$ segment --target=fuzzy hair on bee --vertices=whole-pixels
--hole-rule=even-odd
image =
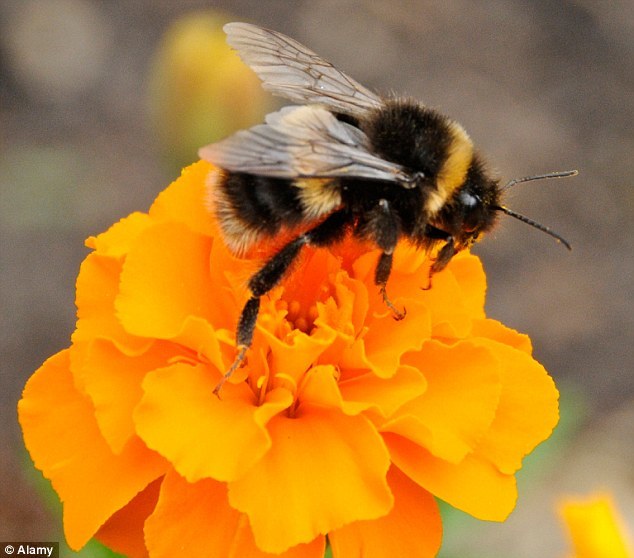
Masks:
[[[575,175],[576,171],[556,172],[516,179],[503,186],[487,172],[484,163],[462,125],[415,100],[407,98],[385,98],[375,94],[296,41],[280,33],[245,23],[230,23],[224,26],[228,43],[262,80],[263,88],[296,104],[267,115],[264,122],[201,149],[199,155],[216,166],[209,179],[210,204],[216,215],[227,246],[239,255],[263,240],[274,238],[283,231],[303,230],[276,253],[247,282],[251,295],[242,311],[236,331],[237,356],[215,393],[242,363],[253,338],[261,297],[278,285],[305,245],[328,247],[349,234],[374,244],[381,252],[375,269],[375,282],[396,320],[406,315],[390,301],[386,289],[392,266],[392,256],[397,243],[403,238],[424,251],[440,245],[428,279],[444,268],[456,253],[468,247],[493,228],[500,213],[507,214],[549,234],[570,249],[570,244],[550,229],[504,206],[501,199],[504,191],[518,182]]]

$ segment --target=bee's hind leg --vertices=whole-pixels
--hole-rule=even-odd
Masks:
[[[277,285],[289,267],[298,255],[301,249],[307,242],[306,235],[305,233],[287,244],[277,253],[268,260],[260,270],[253,275],[249,281],[248,285],[252,295],[243,308],[238,323],[236,334],[236,344],[238,352],[233,362],[213,391],[214,395],[218,395],[223,385],[242,364],[246,357],[246,353],[252,342],[260,306],[260,297]]]
[[[241,365],[246,357],[246,353],[252,341],[255,325],[259,311],[260,303],[260,296],[252,296],[247,302],[242,310],[237,329],[236,338],[236,343],[238,352],[232,364],[215,387],[213,393],[218,396],[221,389],[224,384]]]
[[[217,396],[224,384],[241,365],[246,357],[246,353],[252,342],[260,306],[260,298],[276,286],[282,279],[299,254],[303,246],[308,244],[318,246],[328,245],[342,237],[345,233],[349,215],[341,210],[333,213],[318,225],[288,243],[265,263],[262,268],[251,277],[248,283],[251,296],[243,308],[238,323],[236,334],[236,343],[238,352],[234,361],[213,391]]]

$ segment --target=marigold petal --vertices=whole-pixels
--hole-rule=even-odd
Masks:
[[[341,261],[328,250],[318,247],[305,247],[299,257],[298,264],[284,280],[284,286],[285,296],[289,303],[296,301],[301,308],[308,309],[318,301],[334,295],[339,303],[350,297],[348,293],[341,301],[336,290],[341,283],[345,275],[341,270]],[[343,288],[347,290],[347,285]]]
[[[400,365],[402,356],[407,352],[419,350],[425,340],[431,337],[431,319],[426,307],[420,302],[413,300],[404,300],[408,314],[401,320],[395,320],[392,311],[387,308],[379,315],[375,315],[372,320],[368,321],[368,330],[363,339],[363,344],[367,365],[374,373],[383,378],[389,378],[393,376]],[[402,299],[393,299],[396,305],[403,303]]]
[[[396,468],[392,467],[388,475],[388,481],[395,498],[394,506],[387,516],[371,521],[361,521],[350,524],[329,534],[329,540],[331,544],[334,558],[387,558],[396,557],[419,558],[435,558],[440,546],[442,535],[442,523],[436,502],[431,494],[416,484]]]
[[[318,362],[329,363],[339,363],[340,368],[367,368],[367,361],[365,355],[363,341],[354,341],[358,337],[362,337],[368,328],[364,325],[368,309],[368,295],[366,286],[359,281],[350,278],[343,271],[337,275],[337,282],[335,286],[336,295],[316,304],[317,314],[314,323],[316,332],[324,331],[333,334],[330,345],[323,351]],[[355,344],[358,350],[354,351]]]
[[[408,309],[406,320],[413,314],[409,307],[415,302],[422,303],[427,309],[431,319],[432,335],[437,338],[464,338],[469,334],[472,319],[483,318],[484,283],[485,279],[480,262],[476,257],[461,253],[454,257],[445,270],[434,275],[432,279],[432,288],[428,288],[430,261],[423,251],[417,251],[411,246],[401,242],[395,252],[395,261],[388,285],[388,292],[393,301],[398,301]],[[376,251],[360,256],[353,264],[356,277],[362,279],[368,284],[373,280],[374,268],[376,264]],[[459,278],[464,274],[473,276],[475,284],[468,286],[459,282]],[[381,303],[376,292],[370,294],[375,294],[371,307],[380,309]]]
[[[159,194],[149,210],[149,215],[153,220],[163,222],[173,222],[185,224],[192,230],[206,236],[218,236],[218,228],[209,210],[207,186],[208,176],[213,167],[209,162],[199,161],[182,170],[180,177]]]
[[[501,474],[491,463],[469,454],[460,464],[453,464],[435,457],[423,448],[398,435],[386,433],[384,438],[389,448],[393,463],[397,466],[415,482],[439,498],[479,519],[495,521],[503,521],[513,510],[517,497],[516,482],[514,476]]]
[[[290,362],[295,362],[297,371],[303,373],[313,362],[322,360],[326,363],[340,362],[341,354],[352,341],[357,327],[362,328],[367,309],[367,287],[359,281],[351,279],[340,268],[340,262],[329,251],[309,248],[304,255],[301,266],[285,280],[283,288],[272,293],[271,300],[283,295],[284,307],[289,311],[277,312],[278,316],[267,321],[266,310],[273,314],[265,303],[259,322],[260,330],[266,329],[272,350],[271,363],[273,370],[278,364],[287,372]],[[298,329],[298,324],[307,326],[310,332],[308,336]],[[306,349],[294,348],[300,342],[306,345]],[[293,308],[302,310],[298,315]],[[284,328],[294,328],[287,333]],[[280,348],[287,348],[283,355]],[[297,354],[289,354],[289,349]]]
[[[408,351],[419,350],[425,340],[431,337],[431,325],[432,317],[421,296],[422,291],[411,279],[403,280],[403,274],[395,268],[388,285],[388,290],[392,303],[398,308],[407,312],[403,320],[395,320],[393,311],[389,309],[383,300],[378,288],[369,289],[368,294],[370,302],[369,306],[372,310],[365,318],[362,336],[357,329],[357,339],[341,357],[341,366],[349,368],[371,368],[379,377],[390,378],[399,366],[402,355]],[[367,284],[374,285],[374,274],[379,252],[373,251],[362,255],[354,262],[353,266],[356,277]],[[413,258],[421,263],[425,259]],[[397,251],[403,251],[399,244]]]
[[[191,484],[175,473],[169,473],[163,482],[158,504],[154,512],[146,523],[145,530],[147,546],[152,558],[186,558],[199,557],[254,558],[273,558],[273,555],[264,552],[256,547],[246,517],[229,506],[227,500],[227,489],[225,484],[208,478]],[[325,537],[319,537],[307,545],[299,545],[284,553],[275,556],[281,558],[322,558],[325,550]]]
[[[229,501],[232,506],[248,515],[258,547],[267,552],[278,553],[298,544],[307,542],[353,521],[376,518],[387,514],[394,503],[386,479],[386,474],[389,467],[389,456],[379,435],[366,418],[360,415],[348,417],[339,410],[302,404],[293,418],[278,415],[268,423],[273,448],[241,479],[229,484]]]
[[[123,554],[128,558],[145,558],[149,555],[145,545],[144,534],[144,525],[146,520],[155,508],[158,499],[162,478],[154,481],[138,494],[124,507],[112,516],[108,520],[99,530],[95,536],[100,542],[119,553]]]
[[[422,297],[432,316],[432,337],[437,338],[460,339],[468,336],[471,328],[471,320],[473,316],[472,300],[467,297],[452,272],[452,263],[450,263],[444,271],[434,275],[432,279],[432,287],[422,292]]]
[[[368,369],[381,378],[391,378],[396,372],[401,363],[402,356],[409,351],[419,350],[424,340],[431,335],[427,310],[425,306],[415,301],[408,301],[408,315],[405,319],[398,321],[394,320],[393,313],[381,302],[379,307],[381,311],[368,318],[361,332],[355,336],[338,332],[338,337],[329,350],[325,351],[323,360],[335,361],[342,370]]]
[[[452,258],[449,269],[460,287],[462,304],[473,319],[482,319],[486,316],[484,310],[486,289],[486,278],[481,260],[467,251],[462,251]]]
[[[402,242],[397,245],[394,254],[394,269],[399,274],[406,276],[414,276],[423,280],[428,278],[429,266],[431,265],[430,258],[430,254],[409,243]]]
[[[469,341],[462,341],[449,346],[436,341],[428,341],[421,351],[409,354],[406,360],[408,364],[420,369],[429,384],[424,394],[404,405],[394,414],[393,420],[383,426],[382,430],[398,433],[427,448],[434,455],[456,464],[475,448],[494,420],[502,388],[500,377],[500,364],[492,352]],[[411,419],[423,426],[418,436]]]
[[[341,409],[343,403],[336,379],[336,370],[334,366],[330,365],[319,365],[312,368],[305,373],[302,384],[299,387],[298,400],[302,406],[306,401],[311,405],[317,405]]]
[[[419,297],[429,309],[432,319],[432,335],[436,338],[463,338],[469,335],[472,320],[484,318],[484,301],[486,282],[480,259],[465,252],[461,252],[455,256],[443,271],[434,275],[431,280],[431,288],[411,294]],[[422,286],[428,285],[428,261],[420,270]],[[412,290],[416,284],[409,281],[408,289]]]
[[[245,521],[241,523],[240,530],[236,539],[233,552],[229,558],[323,558],[326,550],[326,537],[322,535],[318,536],[312,541],[308,543],[299,544],[281,553],[272,554],[261,550],[257,547],[251,530],[245,517]]]
[[[532,344],[529,336],[520,333],[504,325],[498,321],[493,319],[483,319],[479,320],[474,320],[471,335],[474,337],[485,337],[522,351],[530,355],[532,352]]]
[[[88,255],[81,265],[77,283],[76,301],[78,318],[76,329],[72,336],[74,346],[98,337],[110,339],[115,343],[120,350],[130,355],[142,353],[151,345],[153,341],[132,335],[125,331],[116,317],[114,310],[115,299],[118,293],[121,269],[121,261],[95,253]],[[72,355],[73,360],[84,357],[81,352]]]
[[[311,336],[297,330],[282,340],[273,333],[260,326],[259,331],[265,337],[270,353],[267,360],[271,369],[293,378],[298,381],[301,377],[330,345],[335,337],[335,332],[323,329],[315,330]]]
[[[354,414],[360,410],[375,409],[384,417],[390,416],[401,406],[422,394],[426,390],[427,382],[419,370],[411,366],[401,365],[392,378],[386,379],[381,378],[370,372],[347,377],[339,382],[339,387],[344,403],[343,409],[350,414]]]
[[[210,364],[220,371],[224,372],[228,366],[223,359],[223,353],[221,349],[221,345],[233,344],[230,334],[224,329],[216,330],[206,319],[193,316],[186,317],[180,330],[170,341],[190,350],[192,356],[194,356],[199,360]]]
[[[86,357],[80,370],[75,372],[74,376],[79,378],[87,394],[92,400],[95,410],[95,417],[103,436],[114,453],[120,453],[129,439],[136,435],[132,413],[143,394],[141,383],[146,374],[151,371],[168,365],[170,359],[176,356],[177,348],[165,342],[155,342],[151,350],[136,356],[122,354],[110,340],[96,339],[88,348]]]
[[[292,401],[291,395],[283,389],[269,393],[269,400],[257,407],[252,392],[245,390],[250,396],[238,397],[221,401],[213,392],[218,378],[209,374],[208,370],[204,365],[192,366],[182,363],[176,363],[168,367],[148,373],[143,383],[144,396],[134,412],[134,419],[139,436],[152,448],[171,461],[175,469],[190,482],[209,477],[219,480],[232,480],[240,477],[267,452],[271,444],[265,425],[270,418],[290,405]]]
[[[145,535],[147,548],[152,558],[230,557],[231,550],[242,515],[227,505],[226,484],[210,479],[205,479],[195,483],[189,483],[174,472],[169,472],[164,478],[155,510],[145,523]]]
[[[50,480],[64,505],[64,529],[69,545],[76,550],[86,543],[106,520],[125,505],[151,482],[163,474],[167,465],[163,459],[143,445],[138,438],[131,439],[120,455],[114,455],[100,433],[94,417],[94,410],[89,399],[76,390],[69,368],[69,355],[67,350],[52,357],[29,379],[18,407],[19,418],[27,447],[37,468]]]
[[[181,330],[186,319],[191,316],[206,318],[213,317],[215,292],[211,287],[209,265],[210,240],[195,233],[182,224],[170,223],[152,226],[140,235],[126,258],[121,275],[119,295],[115,303],[118,316],[126,331],[139,336],[163,339],[173,339]]]
[[[87,239],[85,243],[87,247],[94,249],[99,255],[117,259],[124,257],[128,252],[133,243],[138,236],[142,232],[152,224],[152,220],[146,213],[135,212],[111,226],[107,231],[96,236],[92,236]]]
[[[343,333],[354,333],[360,331],[368,314],[369,306],[367,286],[360,281],[351,277],[347,273],[341,272],[336,276],[335,288],[337,304],[341,312],[337,325],[330,319],[327,323]]]
[[[477,449],[477,453],[492,462],[502,473],[511,474],[521,468],[521,461],[538,444],[550,436],[559,419],[558,408],[558,392],[552,379],[542,365],[524,352],[495,341],[480,338],[472,340],[496,353],[502,365],[501,372],[502,390],[495,418],[490,428],[480,441]]]

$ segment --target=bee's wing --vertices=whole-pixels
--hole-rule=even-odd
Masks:
[[[378,157],[369,151],[367,135],[355,127],[340,121],[329,110],[313,105],[300,107],[289,106],[267,116],[265,124],[257,125],[249,129],[240,131],[221,141],[202,148],[199,152],[200,157],[226,170],[282,178],[315,177],[351,177],[395,181],[408,188],[413,186],[413,177],[401,166]]]
[[[383,103],[380,97],[338,70],[331,64],[298,42],[280,33],[249,24],[236,22],[224,25],[228,44],[236,50],[244,62],[256,72],[263,82],[263,88],[300,104],[323,104],[335,111],[354,116],[362,116],[369,110],[381,107]]]

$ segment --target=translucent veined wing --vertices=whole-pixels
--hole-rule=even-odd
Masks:
[[[226,170],[282,178],[313,177],[351,177],[395,181],[406,187],[413,187],[414,177],[400,165],[382,159],[369,152],[367,136],[357,128],[338,120],[329,110],[315,105],[302,106],[289,106],[267,116],[265,124],[257,125],[249,129],[240,131],[225,139],[202,148],[199,152],[200,157]]]
[[[367,111],[381,107],[383,103],[380,97],[337,69],[330,63],[298,42],[280,33],[245,23],[235,22],[224,25],[228,44],[235,49],[246,64],[253,69],[263,82],[263,88],[300,104],[323,104],[335,111],[354,116],[363,116]]]

